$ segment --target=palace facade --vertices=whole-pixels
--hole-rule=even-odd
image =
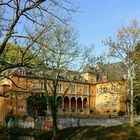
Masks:
[[[126,85],[124,77],[125,73],[125,69],[122,69],[123,63],[119,62],[113,64],[103,65],[106,67],[101,68],[103,64],[98,63],[96,67],[97,68],[87,67],[77,75],[81,75],[77,77],[76,76],[72,77],[69,74],[69,79],[61,76],[58,84],[57,102],[59,102],[58,111],[59,116],[84,116],[105,115],[109,115],[107,114],[115,115],[121,110],[126,110]],[[27,104],[26,100],[29,96],[38,94],[40,95],[44,93],[43,84],[43,80],[40,75],[34,74],[30,71],[25,68],[17,68],[12,75],[7,78],[1,79],[0,86],[0,123],[4,122],[5,115],[10,114],[19,115],[23,116],[28,115]],[[64,98],[62,98],[65,91],[68,86],[70,87]],[[51,83],[51,79],[49,77],[47,81]],[[51,95],[51,88],[50,93]]]

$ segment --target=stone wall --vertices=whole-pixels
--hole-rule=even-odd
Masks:
[[[87,126],[98,126],[96,125],[105,126],[115,126],[129,123],[129,118],[127,117],[109,117],[111,118],[107,117],[86,117],[82,118],[78,117],[60,117],[58,121],[58,125],[59,129],[67,128],[70,127]],[[40,119],[36,120],[32,119],[28,117],[25,121],[21,120],[17,120],[19,121],[16,123],[19,127],[30,128],[48,129],[47,128],[48,123],[52,122],[52,120],[51,119],[47,120]],[[140,116],[136,116],[135,119],[135,123],[140,122]],[[12,126],[12,125],[8,125],[11,126]],[[10,122],[8,123],[10,124]]]
[[[85,126],[93,126],[97,125],[106,126],[114,126],[128,123],[129,121],[130,120],[126,117],[115,117],[111,118],[107,117],[93,117],[95,118],[91,117],[80,118],[76,117],[78,118],[72,118],[68,117],[70,118],[66,117],[68,118],[60,118],[59,121],[59,128],[61,129],[69,127]]]

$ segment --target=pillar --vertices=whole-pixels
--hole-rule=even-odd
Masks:
[[[76,101],[76,113],[77,111],[77,98],[75,99]]]
[[[71,112],[71,99],[69,99],[69,112]]]

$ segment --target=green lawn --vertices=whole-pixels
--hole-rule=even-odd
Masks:
[[[140,140],[140,127],[137,127],[133,128],[125,125],[126,126],[117,126],[109,127],[97,126],[87,127],[71,128],[65,129],[60,131],[59,133],[60,135],[58,139],[61,140]]]
[[[57,140],[140,140],[140,126],[138,126],[134,127],[134,128],[127,125],[123,125],[121,126],[115,126],[109,127],[99,126],[83,127],[69,128],[61,130],[59,130],[57,138],[59,139]],[[7,131],[9,133],[7,134],[16,135],[21,135],[21,134],[25,136],[31,136],[43,138],[44,136],[45,140],[50,139],[48,138],[52,136],[52,132],[48,132],[44,130],[27,129],[19,128],[14,128],[8,129],[4,127],[0,127],[0,140],[3,140],[1,136],[5,133],[5,135]]]

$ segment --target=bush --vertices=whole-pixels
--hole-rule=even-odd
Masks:
[[[135,126],[140,126],[140,122],[139,121],[135,123]]]
[[[30,136],[30,134],[33,130],[34,129],[28,128],[26,129],[17,127],[14,127],[9,129],[10,130],[9,134],[10,132],[10,135],[17,135],[26,136]]]
[[[13,121],[15,120],[16,116],[14,115],[6,115],[5,118],[6,125],[8,123],[10,119]]]
[[[31,136],[39,138],[51,139],[51,138],[53,135],[52,131],[40,130],[28,128],[26,128],[28,129],[15,127],[13,128],[8,129],[10,130],[9,133],[9,135],[16,136],[14,135],[19,136]]]
[[[110,113],[110,110],[107,110],[107,113]]]
[[[31,133],[31,135],[35,137],[39,137],[48,139],[52,137],[53,135],[52,131],[40,130],[38,130]]]
[[[114,111],[113,109],[113,113],[116,113],[117,112],[116,108]]]
[[[94,111],[92,110],[90,110],[90,114],[93,114]]]
[[[0,126],[0,133],[5,133],[3,132],[7,131],[7,128],[4,126]]]
[[[75,112],[75,109],[72,109],[72,112]]]
[[[125,115],[125,111],[121,110],[117,113],[119,117],[120,116],[124,116]]]

